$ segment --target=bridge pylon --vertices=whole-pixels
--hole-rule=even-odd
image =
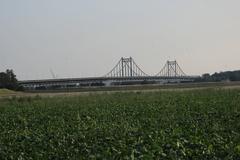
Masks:
[[[162,69],[157,75],[156,73],[156,76],[161,77],[183,77],[187,76],[183,71],[179,65],[178,64],[176,60],[174,61],[167,61],[165,65]]]
[[[142,71],[138,65],[137,65],[132,57],[126,58],[122,57],[113,69],[103,77],[136,77],[149,76],[144,72]]]

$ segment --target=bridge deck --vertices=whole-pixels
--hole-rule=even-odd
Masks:
[[[165,77],[149,76],[146,76],[142,77],[97,77],[79,78],[71,78],[55,79],[51,79],[33,80],[25,80],[17,82],[21,85],[26,84],[30,84],[47,83],[58,83],[75,82],[81,82],[98,81],[106,81],[110,80],[111,81],[117,81],[140,80],[166,80],[183,79],[188,79],[190,80],[198,78],[200,77],[196,76],[187,76],[175,77],[171,77],[163,76]]]

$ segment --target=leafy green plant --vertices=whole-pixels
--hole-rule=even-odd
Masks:
[[[40,97],[26,98],[16,98],[9,100],[1,100],[0,107],[0,159],[224,159],[240,159],[240,94],[240,90],[229,90],[209,89],[207,90],[177,91],[124,93],[102,94],[97,95],[93,94],[87,96],[44,98]]]

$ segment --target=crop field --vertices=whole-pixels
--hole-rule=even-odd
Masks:
[[[65,97],[42,97],[38,96],[34,97],[10,98],[0,99],[0,159],[26,159],[30,160],[45,159],[149,159],[240,159],[240,89],[203,89],[201,90],[145,92],[110,93],[94,94]]]

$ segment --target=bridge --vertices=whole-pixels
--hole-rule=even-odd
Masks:
[[[79,78],[52,79],[38,80],[33,80],[19,81],[19,85],[23,86],[27,90],[40,90],[69,89],[74,88],[95,87],[108,86],[131,85],[155,84],[173,83],[192,82],[200,76],[190,76],[184,73],[180,66],[178,65],[177,61],[167,61],[163,68],[155,75],[149,75],[144,72],[137,64],[132,57],[126,58],[122,57],[110,72],[105,75],[101,77]]]

